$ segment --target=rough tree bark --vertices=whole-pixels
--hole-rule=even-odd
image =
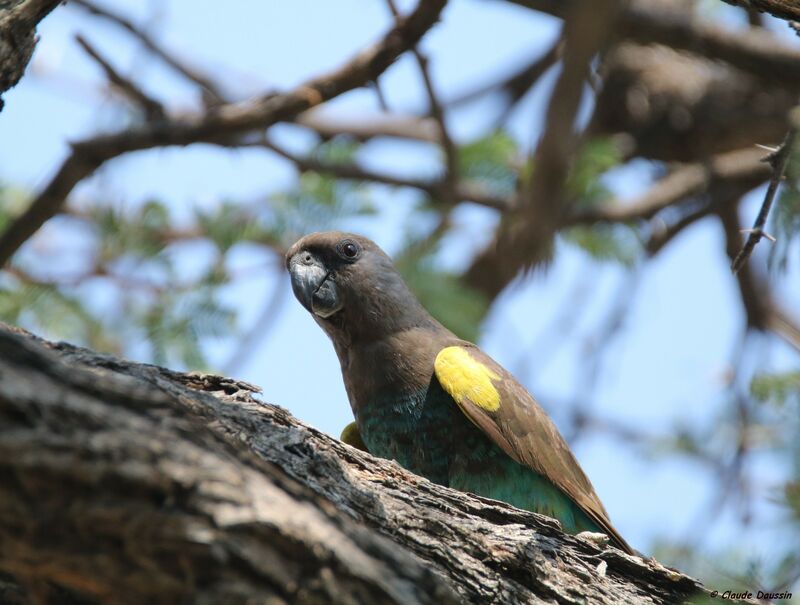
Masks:
[[[561,533],[554,520],[442,487],[346,445],[298,421],[281,408],[257,400],[253,386],[220,376],[178,373],[154,366],[132,363],[61,343],[48,343],[14,329],[0,328],[0,603],[116,603],[482,603],[679,603],[704,590],[697,581],[651,561]]]
[[[31,58],[37,40],[36,35],[36,25],[63,0],[0,0],[0,94],[17,84],[21,78]],[[0,96],[0,112],[3,107],[3,101]]]

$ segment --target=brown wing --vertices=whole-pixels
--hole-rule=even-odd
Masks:
[[[589,480],[551,419],[527,391],[512,375],[474,345],[461,340],[456,346],[443,349],[437,358],[436,369],[437,379],[458,404],[467,417],[515,460],[530,467],[549,480],[576,503],[586,515],[608,534],[616,545],[629,553],[634,552],[612,525],[605,509]],[[468,388],[466,383],[478,383],[478,388]],[[491,385],[497,392],[487,393]],[[449,364],[440,362],[447,356]]]

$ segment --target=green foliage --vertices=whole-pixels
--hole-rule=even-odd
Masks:
[[[231,201],[224,201],[212,209],[199,209],[195,210],[195,216],[200,232],[214,243],[217,249],[221,254],[225,254],[238,243],[247,242],[259,243],[268,246],[278,246],[280,242],[280,235],[263,220],[259,218],[256,210],[248,205]]]
[[[497,194],[508,195],[513,193],[516,185],[517,175],[515,163],[518,159],[519,152],[515,141],[505,131],[497,131],[460,147],[458,153],[458,165],[460,177],[468,181],[475,181],[485,185]]]
[[[489,307],[484,296],[466,286],[457,275],[433,268],[427,261],[416,265],[408,264],[401,267],[401,272],[409,286],[425,307],[435,318],[461,338],[475,342],[479,336],[480,325]]]
[[[599,261],[612,261],[630,267],[634,265],[641,251],[641,246],[635,231],[626,225],[616,224],[597,224],[590,226],[575,226],[561,232],[562,239],[580,248],[593,258]]]
[[[751,382],[750,387],[750,392],[755,399],[760,402],[770,402],[778,406],[785,407],[790,400],[800,401],[800,370],[778,373],[766,373],[755,376]]]
[[[98,205],[74,213],[92,227],[93,239],[85,263],[86,271],[72,278],[52,270],[53,260],[33,251],[19,259],[13,271],[6,274],[0,297],[0,319],[57,338],[61,338],[120,355],[132,349],[155,363],[205,369],[203,346],[210,339],[236,335],[236,312],[219,301],[222,289],[233,282],[225,267],[228,255],[239,243],[254,243],[282,255],[284,249],[299,236],[310,231],[333,228],[341,219],[375,212],[367,187],[360,183],[341,181],[329,176],[308,172],[300,175],[295,186],[287,191],[273,193],[254,203],[228,200],[210,209],[197,209],[188,224],[179,224],[166,203],[154,199],[138,206]],[[351,162],[360,147],[351,141],[335,139],[317,146],[310,155],[326,163]],[[28,203],[23,193],[0,185],[0,227]],[[205,241],[214,246],[207,254],[187,258],[188,245],[201,245]],[[87,287],[96,286],[102,281],[104,303],[93,301]]]
[[[461,338],[474,342],[478,340],[481,323],[489,309],[489,302],[482,293],[475,291],[465,284],[457,274],[442,270],[436,267],[435,256],[441,239],[438,235],[419,240],[412,240],[396,258],[396,267],[425,308],[441,323]]]
[[[787,270],[789,248],[800,232],[800,148],[795,144],[787,169],[786,178],[771,213],[771,228],[777,241],[771,248],[769,260],[770,267],[779,270]]]
[[[595,138],[586,142],[579,151],[576,157],[567,180],[566,189],[568,199],[573,200],[578,207],[586,207],[595,206],[609,199],[610,193],[606,186],[602,183],[601,177],[609,170],[620,164],[622,158],[617,145],[609,138]]]
[[[27,192],[0,181],[0,231],[5,230],[12,218],[16,217],[29,204],[29,196]]]
[[[595,138],[585,143],[577,155],[566,184],[567,197],[577,207],[592,207],[600,205],[610,199],[611,193],[602,181],[603,175],[620,163],[621,157],[617,147],[610,138]],[[641,253],[641,242],[635,229],[631,225],[598,223],[590,225],[580,225],[563,230],[561,234],[564,240],[582,249],[593,258],[600,261],[612,261],[631,268]]]
[[[114,207],[96,207],[89,211],[89,217],[94,223],[98,237],[97,263],[101,265],[128,255],[144,258],[157,259],[169,240],[171,225],[169,210],[161,201],[149,200],[139,208],[124,213]]]
[[[346,218],[375,214],[375,207],[368,189],[361,183],[350,181],[341,181],[332,176],[311,172],[306,172],[300,175],[297,188],[288,192],[274,194],[269,197],[268,204],[269,208],[262,217],[265,230],[273,240],[286,246],[308,232],[330,229],[336,224]],[[318,146],[312,154],[314,158],[327,164],[352,162],[358,148],[355,144],[345,139],[336,138]]]
[[[730,595],[751,592],[755,596],[759,590],[774,592],[780,592],[778,587],[785,586],[787,576],[780,575],[781,564],[768,564],[758,558],[754,559],[751,552],[733,546],[713,555],[700,555],[692,545],[677,545],[673,543],[656,543],[651,555],[659,561],[681,561],[681,571],[701,577],[707,590],[717,592],[713,598],[710,594],[699,594],[688,601],[686,605],[710,605],[722,603],[743,603],[741,599],[733,599]],[[785,601],[774,601],[779,604]],[[726,592],[728,597],[722,597]]]
[[[90,313],[79,296],[67,292],[53,284],[44,283],[26,284],[14,279],[14,283],[0,290],[0,320],[9,323],[26,327],[54,338],[82,342],[94,348],[115,353],[120,353],[119,343],[106,336],[106,328],[101,320]]]
[[[143,306],[135,310],[132,318],[134,324],[141,325],[147,337],[153,363],[164,364],[173,359],[179,359],[189,368],[203,368],[207,365],[201,347],[202,339],[212,337],[219,338],[232,332],[235,326],[235,314],[233,310],[222,305],[216,299],[216,289],[212,287],[201,287],[187,294],[168,294],[158,298],[155,304]]]

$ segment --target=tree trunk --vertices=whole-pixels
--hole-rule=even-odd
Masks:
[[[259,401],[252,385],[219,376],[179,373],[154,366],[133,363],[61,343],[47,343],[16,329],[0,329],[0,603],[80,604],[237,603],[515,603],[677,603],[704,591],[696,580],[649,561],[560,532],[554,520],[430,483],[394,464],[352,448],[293,418],[282,408]]]

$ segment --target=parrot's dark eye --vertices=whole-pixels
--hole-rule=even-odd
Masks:
[[[337,247],[340,255],[344,258],[348,260],[353,260],[357,258],[360,254],[361,250],[360,246],[355,242],[351,240],[343,240]]]

